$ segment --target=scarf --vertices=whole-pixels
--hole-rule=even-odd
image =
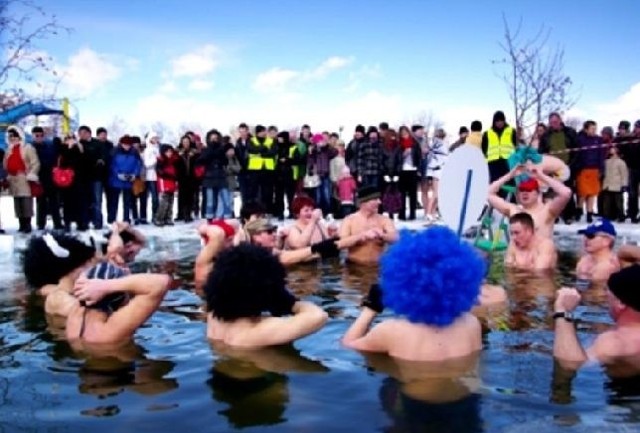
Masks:
[[[409,137],[405,137],[407,138],[400,138],[400,143],[403,150],[411,149],[413,146],[414,142],[413,138]]]

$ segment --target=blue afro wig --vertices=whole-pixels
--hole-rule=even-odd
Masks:
[[[483,257],[470,245],[459,239],[453,231],[445,227],[436,227],[417,233],[405,231],[401,232],[399,241],[390,247],[381,259],[380,276],[384,305],[413,322],[443,327],[451,324],[462,314],[471,310],[477,300],[486,270],[486,263]]]

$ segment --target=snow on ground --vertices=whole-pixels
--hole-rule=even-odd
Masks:
[[[141,260],[178,260],[194,256],[197,249],[199,238],[195,228],[203,221],[197,221],[190,223],[177,223],[173,226],[159,227],[148,225],[135,227],[148,237],[148,245],[139,256]],[[29,236],[17,233],[18,223],[14,215],[12,198],[8,196],[1,196],[0,201],[0,215],[3,227],[6,231],[6,235],[0,235],[0,281],[6,283],[21,277],[20,260],[20,252],[25,249]],[[555,239],[559,250],[566,251],[579,251],[581,243],[580,238],[577,234],[578,230],[587,226],[586,222],[567,225],[560,223],[555,226]],[[640,224],[623,223],[615,225],[619,235],[618,245],[630,243],[638,244],[640,240]],[[412,222],[395,221],[398,229],[420,230],[427,227],[424,220],[420,219]],[[80,235],[87,238],[91,236],[97,239],[103,238],[104,231],[97,231],[91,230]],[[287,220],[278,224],[285,227],[292,224],[293,220]],[[236,199],[236,212],[240,209]],[[32,223],[35,228],[35,217]],[[418,216],[422,216],[420,210]]]

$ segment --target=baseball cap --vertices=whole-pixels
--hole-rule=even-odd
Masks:
[[[640,279],[640,264],[634,264],[632,265],[612,274],[611,275],[608,280],[608,287],[611,293],[622,302],[622,303],[636,311],[640,312],[640,290],[638,290],[637,286]]]
[[[539,191],[539,184],[537,180],[533,178],[529,178],[525,180],[524,180],[518,184],[518,190],[521,191],[526,192]]]
[[[614,226],[607,218],[602,218],[591,224],[584,229],[578,231],[578,234],[586,235],[589,236],[594,235],[599,233],[603,233],[611,236],[615,238],[617,234]]]
[[[259,234],[259,233],[267,231],[272,231],[277,229],[277,226],[271,223],[268,219],[264,218],[258,218],[245,224],[244,229],[251,235]]]

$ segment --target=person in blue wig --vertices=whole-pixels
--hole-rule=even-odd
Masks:
[[[481,326],[478,320],[470,311],[477,303],[486,271],[486,261],[477,250],[463,241],[451,230],[445,227],[435,227],[418,233],[403,232],[398,242],[390,247],[381,259],[379,285],[374,284],[364,301],[360,315],[345,334],[342,341],[345,346],[358,350],[385,353],[393,357],[413,361],[439,361],[467,356],[481,349]],[[368,330],[376,316],[387,306],[400,317],[385,320]]]

